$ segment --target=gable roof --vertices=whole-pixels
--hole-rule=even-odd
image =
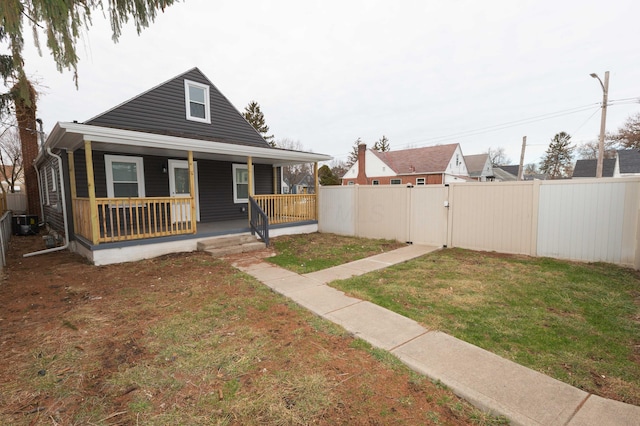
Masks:
[[[515,181],[517,180],[517,176],[505,170],[504,169],[505,166],[500,166],[498,167],[494,167],[493,170],[495,178],[501,181]]]
[[[198,68],[194,68],[132,98],[117,106],[88,120],[84,124],[178,137],[261,147],[268,147],[269,145],[232,104]],[[185,80],[206,85],[209,89],[211,124],[186,119],[185,100]]]
[[[499,168],[508,173],[509,173],[517,178],[519,169],[519,165],[502,165],[497,167],[499,167]]]
[[[595,178],[597,169],[597,159],[581,159],[576,161],[572,176],[574,178],[591,177]],[[616,159],[607,159],[605,158],[603,162],[603,169],[602,173],[603,177],[613,177]]]
[[[470,177],[477,177],[481,176],[484,170],[484,167],[487,162],[489,155],[485,153],[483,154],[469,155],[465,155],[464,157],[468,172]]]
[[[622,150],[618,150],[617,153],[619,165],[619,169],[620,174],[636,174],[640,173],[640,151],[636,149],[626,149]]]
[[[374,154],[390,167],[396,174],[429,173],[441,173],[445,172],[452,157],[459,145],[460,144],[452,144],[395,151],[380,152],[371,150]]]

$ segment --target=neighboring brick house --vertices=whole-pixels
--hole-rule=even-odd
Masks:
[[[367,148],[363,142],[358,147],[358,159],[343,177],[343,185],[381,185],[396,184],[407,185],[444,184],[471,180],[468,173],[466,164],[459,144],[452,144],[395,151],[381,152]]]

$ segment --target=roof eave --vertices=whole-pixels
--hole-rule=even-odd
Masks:
[[[73,150],[80,148],[85,140],[125,146],[134,146],[159,149],[189,151],[230,156],[257,157],[275,161],[274,165],[282,165],[294,163],[329,161],[333,158],[327,155],[297,151],[293,151],[246,145],[241,145],[164,135],[75,123],[63,122],[58,122],[45,142],[45,147],[62,148]]]

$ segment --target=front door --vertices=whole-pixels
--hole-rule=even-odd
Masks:
[[[169,183],[170,189],[170,196],[177,198],[188,198],[190,194],[189,191],[189,178],[188,161],[182,160],[168,160]],[[172,222],[187,222],[191,220],[190,208],[190,204],[182,204],[172,206]],[[195,195],[196,215],[196,221],[200,221],[199,201],[198,190],[198,181],[197,164],[194,160]]]

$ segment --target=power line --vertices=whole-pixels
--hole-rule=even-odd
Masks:
[[[489,133],[521,125],[528,124],[591,110],[595,107],[594,111],[584,123],[579,126],[576,132],[598,112],[601,107],[601,103],[594,103],[581,106],[544,114],[522,119],[511,121],[505,123],[488,126],[431,138],[417,140],[399,145],[401,147],[407,148],[418,144],[425,145],[429,143],[435,143],[442,142],[458,138],[466,137]],[[609,106],[640,103],[640,97],[633,97],[607,101]],[[343,158],[348,157],[350,153],[339,155],[334,158]]]

